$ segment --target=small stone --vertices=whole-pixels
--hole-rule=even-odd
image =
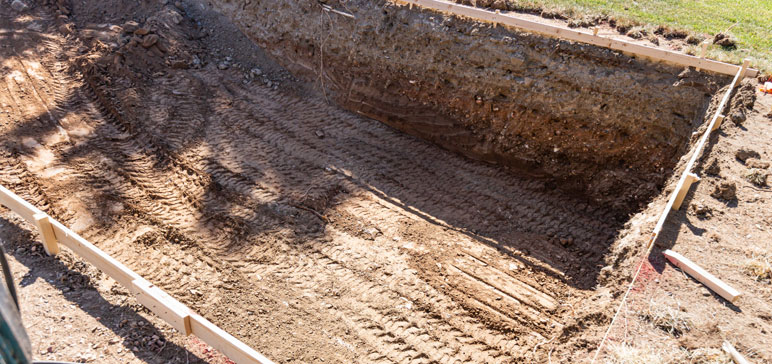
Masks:
[[[735,152],[735,155],[736,159],[744,163],[750,158],[759,158],[760,154],[757,152],[751,149],[747,148],[741,148]]]
[[[64,23],[60,25],[59,24],[58,31],[65,35],[68,35],[73,33],[73,28],[72,24],[68,23]]]
[[[29,7],[26,3],[20,0],[14,0],[11,4],[11,8],[17,12],[21,12],[27,10]]]
[[[148,34],[149,32],[150,31],[146,28],[142,27],[137,29],[133,32],[136,36],[137,35],[143,36]]]
[[[250,70],[250,75],[251,73],[252,77],[256,77],[262,75],[262,71],[259,68],[255,67]]]
[[[692,209],[695,214],[696,215],[701,218],[707,218],[711,216],[712,216],[712,209],[708,206],[701,202],[699,202],[692,205]]]
[[[158,42],[159,37],[155,34],[152,34],[145,36],[141,44],[143,48],[149,48]]]
[[[745,114],[742,110],[738,110],[734,112],[733,112],[730,117],[733,123],[737,125],[741,125],[746,119],[747,118]]]
[[[229,68],[230,65],[227,62],[223,61],[224,62],[220,62],[217,67],[221,70],[225,70]]]
[[[189,66],[188,62],[181,60],[175,60],[170,62],[170,64],[173,69],[187,69],[190,67]]]
[[[323,131],[321,130],[317,130],[316,132],[315,130],[315,135],[319,138],[324,138],[325,135]]]
[[[138,28],[139,30],[139,24],[135,21],[126,21],[122,26],[124,32],[127,33],[134,33]]]

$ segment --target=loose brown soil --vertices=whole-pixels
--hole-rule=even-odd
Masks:
[[[345,111],[276,64],[223,17],[202,2],[151,3],[109,1],[38,4],[20,14],[3,3],[0,18],[2,83],[0,89],[0,183],[22,196],[215,323],[277,362],[536,362],[587,357],[607,325],[640,240],[641,225],[625,225],[618,211],[627,211],[633,198],[610,210],[585,195],[573,196],[553,187],[554,180],[525,175],[461,157],[374,121]],[[13,253],[17,278],[22,278],[23,312],[38,358],[103,362],[225,362],[201,343],[178,335],[145,311],[115,283],[68,254],[53,258],[42,255],[30,227],[4,208],[0,212],[0,240]],[[702,119],[710,97],[684,90],[681,101],[695,101],[702,110],[684,110],[689,119],[676,134],[685,139]],[[663,152],[675,163],[689,141]],[[747,128],[767,119],[749,112]],[[659,199],[632,222],[651,217]],[[715,80],[689,76],[699,89]],[[63,304],[71,305],[67,314],[49,314]],[[660,77],[664,85],[677,81],[673,74]],[[760,342],[750,342],[748,347],[761,352]]]

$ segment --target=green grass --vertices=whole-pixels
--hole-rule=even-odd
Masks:
[[[654,27],[662,25],[685,30],[695,34],[700,34],[710,37],[731,27],[728,33],[737,39],[737,50],[728,51],[711,44],[707,57],[727,62],[740,63],[744,57],[751,58],[752,65],[768,72],[772,71],[772,0],[606,0],[508,0],[509,3],[525,7],[541,7],[545,9],[558,9],[570,17],[601,15],[643,23]],[[697,54],[697,46],[691,46],[684,51]]]

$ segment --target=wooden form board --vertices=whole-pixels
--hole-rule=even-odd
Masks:
[[[670,212],[674,207],[679,196],[685,188],[688,189],[694,176],[691,171],[696,161],[701,155],[703,149],[711,133],[715,128],[716,123],[724,119],[721,113],[726,105],[734,89],[745,72],[749,63],[750,62],[746,59],[738,71],[729,87],[718,106],[705,132],[694,149],[692,155],[687,163],[683,173],[680,178],[665,207],[653,231],[649,244],[650,245],[654,243],[658,237]]]
[[[687,258],[677,253],[667,249],[664,253],[667,260],[696,279],[728,301],[734,303],[740,297],[741,293],[735,289],[714,276]]]
[[[724,341],[722,346],[723,350],[729,354],[732,358],[735,363],[740,364],[750,364],[750,362],[743,357],[734,347],[732,344],[727,341]]]
[[[0,203],[13,211],[29,222],[37,225],[41,232],[41,237],[47,241],[58,241],[114,279],[135,295],[138,301],[179,331],[186,335],[193,334],[211,346],[219,350],[237,364],[273,364],[273,362],[204,318],[196,314],[186,306],[172,297],[65,226],[4,187],[0,185]],[[46,250],[51,254],[56,254],[53,250]]]
[[[636,56],[641,56],[657,61],[661,61],[681,66],[692,67],[717,73],[731,75],[737,74],[740,66],[694,56],[626,41],[608,38],[596,35],[591,32],[584,32],[568,28],[551,25],[519,18],[509,13],[492,12],[481,8],[463,5],[441,0],[392,0],[396,3],[403,4],[416,5],[434,10],[497,24],[502,24],[553,37],[600,46]],[[746,76],[753,77],[759,72],[754,69],[749,69]]]

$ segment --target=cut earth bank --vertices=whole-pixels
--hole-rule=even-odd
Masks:
[[[330,97],[344,107],[473,158],[504,165],[522,173],[552,181],[548,185],[607,206],[622,216],[650,200],[662,187],[680,156],[684,154],[693,131],[703,123],[712,96],[729,79],[633,57],[600,47],[550,38],[517,30],[379,0],[331,1],[217,1],[213,5],[232,19],[241,30],[296,75],[316,83]]]

